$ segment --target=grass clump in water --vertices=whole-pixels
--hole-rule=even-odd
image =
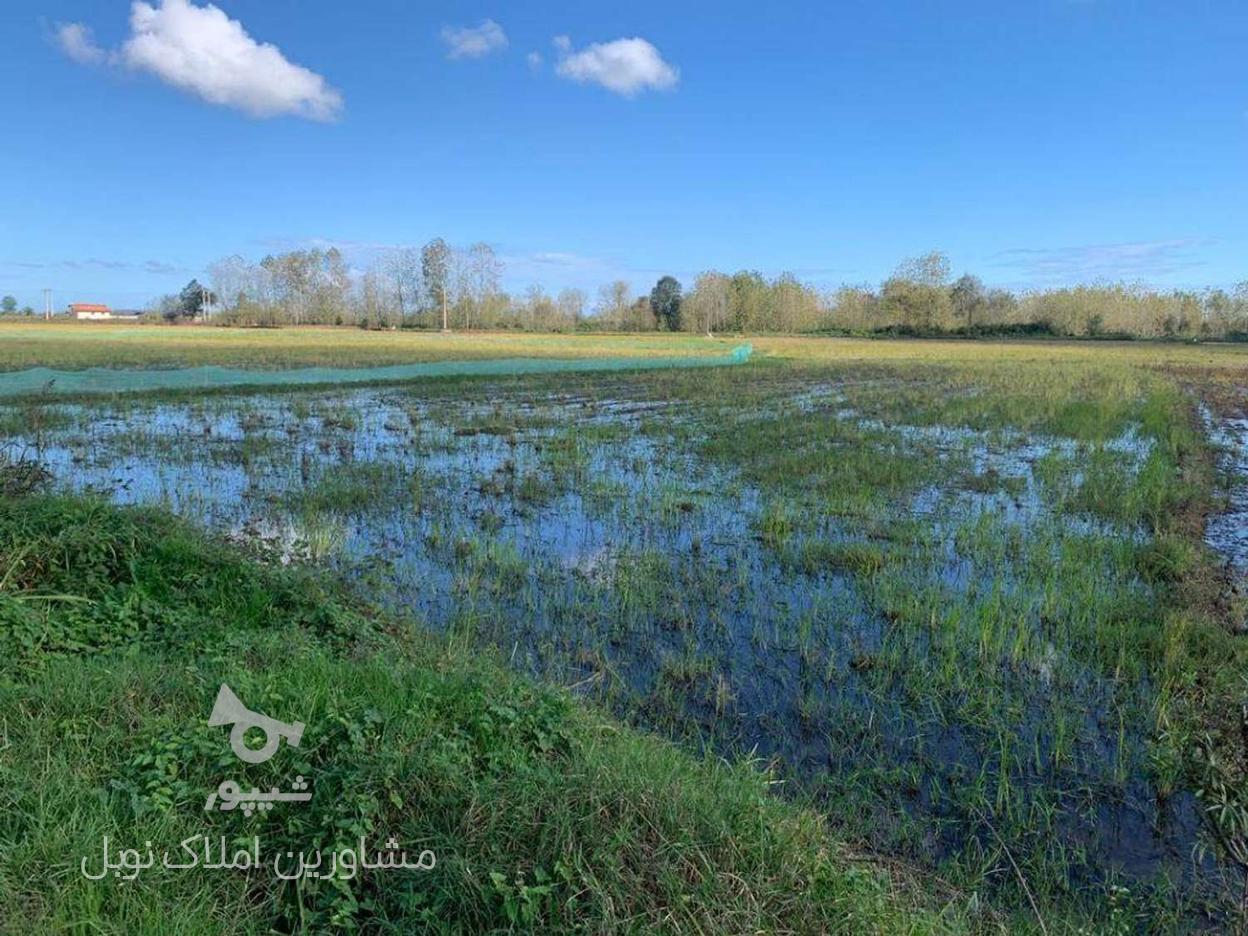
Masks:
[[[350,462],[328,467],[310,480],[306,486],[286,492],[285,504],[291,510],[342,515],[358,514],[390,507],[392,496],[405,484],[417,484],[409,477],[405,476],[399,466],[390,462]],[[414,498],[420,489],[418,485],[411,488]]]
[[[865,577],[871,577],[883,571],[888,561],[888,555],[885,550],[872,544],[856,542],[839,542],[822,539],[810,539],[803,542],[797,551],[796,563],[806,574],[816,574],[822,572],[845,572]]]

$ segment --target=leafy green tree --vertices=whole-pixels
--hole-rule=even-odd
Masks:
[[[987,291],[980,321],[1005,323],[1011,320],[1017,311],[1019,302],[1016,296],[1008,290],[1000,288],[994,288]]]
[[[838,289],[832,298],[832,303],[834,318],[832,323],[840,327],[857,330],[871,329],[878,326],[879,308],[879,298],[871,287],[864,285],[859,286],[845,285]]]
[[[193,318],[201,313],[205,306],[211,302],[212,296],[207,288],[198,283],[197,279],[192,279],[178,294],[175,310],[175,314],[187,318]]]
[[[950,268],[948,259],[942,252],[934,251],[927,254],[904,261],[884,284],[881,290],[881,302],[887,315],[900,324],[922,331],[943,327],[948,320],[951,302],[946,286]]]
[[[771,324],[767,321],[769,302],[769,287],[765,279],[760,273],[753,271],[740,271],[731,277],[730,320],[728,326],[731,330],[742,332],[767,330]]]
[[[682,298],[682,290],[679,281],[667,274],[658,280],[650,295],[650,307],[657,323],[671,331],[678,331],[680,327],[680,317]]]
[[[769,319],[769,328],[783,332],[790,332],[806,330],[817,326],[821,315],[821,305],[817,293],[797,280],[796,276],[788,272],[779,274],[770,284],[768,293]]]
[[[988,299],[984,285],[979,278],[966,273],[950,287],[950,298],[955,316],[969,329],[973,328],[977,322],[982,322],[982,318]]]
[[[16,311],[17,307],[17,301],[15,297],[11,295],[5,295],[0,301],[0,309],[5,313],[12,313]]]

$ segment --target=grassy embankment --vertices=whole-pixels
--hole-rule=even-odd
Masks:
[[[8,932],[253,932],[357,923],[371,932],[480,932],[538,925],[545,931],[826,932],[963,931],[969,911],[962,900],[940,912],[938,900],[843,851],[815,816],[774,798],[757,770],[691,758],[576,705],[568,696],[509,675],[488,656],[458,653],[400,623],[352,608],[317,572],[259,566],[163,514],[121,510],[78,499],[38,496],[0,500],[0,719],[4,740],[0,764],[0,903]],[[273,850],[325,848],[395,835],[406,849],[434,849],[439,865],[429,874],[378,873],[346,883],[283,884],[270,873],[178,872],[157,867],[132,884],[86,881],[78,867],[85,855],[95,868],[103,835],[121,845],[167,847],[200,832],[247,840],[256,831]],[[218,685],[225,677],[249,704],[309,725],[302,747],[267,765],[242,769],[225,748],[224,730],[204,726]],[[285,787],[296,770],[313,779],[315,796],[309,807],[279,808],[265,818],[202,811],[203,798],[226,776]]]

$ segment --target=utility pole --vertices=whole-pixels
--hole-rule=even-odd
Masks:
[[[52,290],[49,288],[43,288],[44,304],[44,316],[45,320],[51,320],[52,316]]]

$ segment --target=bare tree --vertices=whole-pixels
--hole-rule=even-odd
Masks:
[[[423,247],[421,253],[421,266],[425,287],[435,308],[440,306],[443,332],[449,331],[448,308],[452,256],[451,251],[445,241],[440,238],[435,238]]]
[[[574,331],[579,325],[583,315],[586,302],[586,295],[583,290],[572,288],[565,288],[559,292],[556,302],[559,317],[567,322]]]
[[[555,305],[540,285],[535,284],[528,287],[520,312],[522,325],[526,323],[529,329],[550,329],[555,323],[558,313]]]
[[[213,290],[226,308],[234,308],[247,298],[250,290],[251,266],[245,259],[236,254],[213,262],[208,268],[209,281]]]
[[[711,338],[715,329],[723,327],[729,318],[731,281],[726,275],[713,271],[707,271],[697,277],[693,290],[684,300],[683,311],[688,324],[693,330],[702,331]]]
[[[382,327],[389,324],[387,320],[385,295],[387,291],[386,275],[375,267],[365,272],[358,280],[355,297],[358,321],[368,327]]]
[[[301,324],[305,319],[314,293],[321,260],[319,251],[293,251],[275,256],[267,256],[261,263],[272,278],[275,298],[288,312],[294,324]]]
[[[632,290],[627,281],[617,280],[600,287],[597,311],[611,327],[618,328],[623,327],[627,319],[632,301]]]
[[[382,267],[387,285],[394,295],[398,313],[402,320],[406,320],[417,310],[422,286],[422,268],[420,251],[412,248],[404,247],[388,251],[383,258]]]
[[[893,275],[894,278],[917,284],[934,287],[943,287],[950,277],[951,265],[948,256],[941,251],[935,250],[922,255],[903,260]]]
[[[321,266],[318,279],[318,305],[322,320],[336,323],[340,323],[346,313],[351,286],[350,270],[345,259],[336,247],[332,247],[321,256]]]
[[[492,299],[499,293],[502,270],[502,264],[497,258],[492,247],[484,242],[477,242],[469,248],[462,262],[467,297],[480,318]]]

